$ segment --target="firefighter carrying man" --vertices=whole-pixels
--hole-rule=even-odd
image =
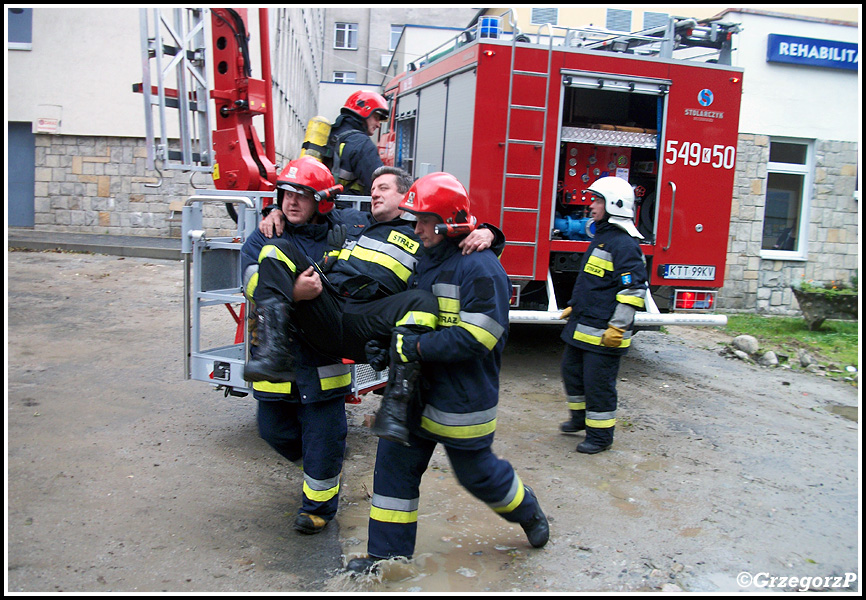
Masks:
[[[531,546],[539,549],[549,541],[549,524],[532,489],[525,485],[509,462],[493,454],[492,445],[496,426],[501,356],[508,334],[511,287],[508,277],[493,249],[464,254],[459,243],[475,226],[467,191],[453,175],[439,171],[417,179],[399,207],[416,216],[415,232],[425,249],[409,282],[409,292],[422,289],[436,296],[440,310],[438,329],[418,332],[397,328],[392,336],[391,357],[401,364],[420,364],[424,383],[417,398],[408,398],[409,442],[406,447],[381,436],[378,443],[368,530],[368,555],[351,559],[345,568],[352,573],[377,572],[379,560],[413,556],[417,537],[421,479],[438,444],[442,444],[457,479],[463,487],[507,521],[521,525]]]
[[[259,261],[269,262],[262,257],[290,260],[276,245],[257,230],[248,237],[241,251],[245,295],[250,300],[254,317],[251,321],[251,351],[253,364],[258,362],[260,369],[284,369],[280,363],[269,363],[276,351],[291,352],[294,358],[291,371],[269,381],[260,380],[249,365],[245,369],[245,378],[253,382],[253,395],[257,402],[257,420],[260,436],[285,458],[294,462],[302,460],[304,473],[302,502],[292,526],[301,533],[312,534],[319,533],[336,514],[339,502],[340,480],[347,433],[344,399],[352,386],[349,366],[316,350],[298,338],[290,319],[291,307],[260,283]],[[327,251],[330,231],[348,226],[366,225],[367,217],[354,211],[333,210],[334,179],[326,166],[309,157],[289,162],[278,178],[277,212],[284,215],[287,222],[279,239],[292,247],[296,257],[321,256]],[[292,267],[301,268],[305,265],[299,262]]]
[[[422,331],[435,326],[440,308],[434,295],[417,290],[402,294],[421,254],[421,243],[399,206],[413,182],[411,176],[400,168],[384,166],[375,171],[370,214],[351,208],[334,208],[331,201],[322,220],[328,222],[326,253],[310,252],[283,232],[271,241],[271,229],[290,216],[276,209],[262,221],[243,249],[245,290],[251,289],[247,282],[256,281],[255,293],[247,296],[256,303],[255,317],[263,323],[257,334],[264,343],[244,366],[244,376],[248,381],[279,383],[291,381],[295,375],[292,345],[284,332],[288,330],[323,355],[362,363],[367,361],[371,349],[382,364],[377,367],[380,371],[389,365],[388,346],[396,326]],[[391,371],[373,433],[403,442],[409,434],[405,427],[404,402],[390,402],[416,381],[414,366],[401,364]],[[307,155],[289,163],[276,184],[281,195],[298,188],[309,188],[312,195],[334,183],[326,167]],[[461,241],[461,252],[472,253],[492,246],[500,253],[505,243],[504,235],[492,225],[483,224]],[[283,318],[268,318],[268,306],[277,306]],[[369,341],[379,340],[380,346],[366,347]]]
[[[330,168],[338,184],[342,185],[344,189],[343,193],[353,195],[370,195],[372,182],[372,173],[383,164],[375,144],[371,138],[378,130],[382,122],[388,119],[388,102],[379,94],[371,91],[359,90],[350,95],[341,109],[341,113],[332,126],[324,117],[318,116],[311,119],[303,145],[302,155],[309,155],[320,160]]]
[[[591,200],[591,215],[597,226],[595,237],[585,253],[571,299],[562,315],[568,321],[561,335],[565,345],[561,368],[570,416],[560,427],[562,432],[571,434],[586,429],[586,439],[577,446],[577,452],[593,454],[606,450],[612,446],[617,405],[616,379],[621,357],[630,347],[635,311],[644,309],[647,290],[647,276],[645,259],[636,238],[643,238],[634,225],[634,192],[631,185],[621,178],[611,176],[598,179],[582,193]]]

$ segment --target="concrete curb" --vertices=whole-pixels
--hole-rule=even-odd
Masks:
[[[64,250],[74,252],[85,252],[130,257],[148,258],[168,260],[182,260],[181,240],[176,238],[156,238],[148,237],[46,232],[12,228],[7,230],[7,249],[44,250]]]

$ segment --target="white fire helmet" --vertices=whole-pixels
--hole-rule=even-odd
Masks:
[[[609,222],[621,228],[634,238],[643,238],[634,225],[635,211],[635,197],[633,188],[626,180],[613,176],[607,176],[597,180],[583,193],[604,198],[606,211],[609,217]]]

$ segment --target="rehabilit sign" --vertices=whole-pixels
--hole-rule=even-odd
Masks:
[[[859,46],[855,43],[799,37],[769,33],[767,49],[767,61],[803,65],[850,70],[857,71],[859,64]]]

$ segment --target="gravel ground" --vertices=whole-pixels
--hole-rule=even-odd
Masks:
[[[557,326],[513,326],[504,358],[495,453],[509,460],[538,495],[551,521],[551,542],[541,550],[530,549],[521,530],[501,520],[457,485],[444,454],[438,450],[423,481],[416,560],[409,564],[392,564],[378,580],[350,579],[338,572],[346,558],[364,552],[376,439],[363,424],[379,403],[375,395],[347,407],[350,429],[338,518],[319,536],[301,536],[289,527],[300,498],[301,474],[257,437],[253,399],[226,397],[204,383],[182,380],[182,268],[179,262],[51,252],[7,253],[7,592],[396,592],[791,591],[798,589],[859,592],[860,540],[859,393],[852,385],[806,373],[763,368],[719,355],[727,337],[717,331],[675,327],[670,333],[640,332],[620,371],[618,427],[612,450],[589,457],[573,450],[582,437],[561,435],[556,427],[567,416],[558,365],[562,349]],[[219,328],[234,332],[227,311],[213,317]]]

